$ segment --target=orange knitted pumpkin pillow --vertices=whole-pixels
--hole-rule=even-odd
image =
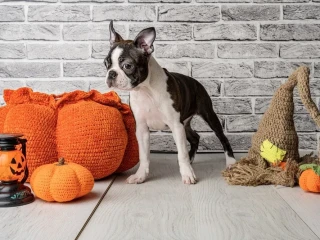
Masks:
[[[58,109],[57,132],[57,143],[59,156],[64,156],[68,161],[77,163],[89,169],[92,173],[95,179],[100,179],[113,173],[118,169],[118,171],[124,171],[133,167],[138,162],[138,151],[137,142],[135,136],[135,122],[131,111],[128,105],[122,104],[118,95],[114,92],[102,94],[94,90],[88,92],[76,91],[62,95],[57,104]]]
[[[32,92],[32,90],[27,88],[22,88],[16,91],[12,90],[4,90],[4,99],[7,104],[6,106],[0,108],[0,132],[9,133],[23,133],[27,140],[28,138],[26,157],[27,155],[29,173],[32,173],[38,166],[45,164],[54,162],[57,158],[56,142],[55,138],[56,122],[57,117],[54,105],[54,97],[46,94],[36,93]],[[28,180],[29,182],[31,174],[29,176]]]
[[[34,92],[28,88],[21,88],[17,90],[4,90],[4,96],[7,106],[0,107],[0,131],[5,132],[16,132],[24,134],[28,140],[27,147],[27,158],[30,175],[38,167],[44,164],[53,163],[59,156],[64,156],[66,161],[77,163],[89,169],[96,180],[108,176],[116,171],[119,172],[127,170],[136,165],[138,161],[138,147],[135,135],[135,124],[133,115],[128,105],[121,103],[119,96],[114,92],[102,94],[94,90],[88,92],[76,91],[58,96]]]

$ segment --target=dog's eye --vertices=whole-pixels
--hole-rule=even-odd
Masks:
[[[123,67],[128,70],[132,68],[132,65],[128,64],[124,64]]]

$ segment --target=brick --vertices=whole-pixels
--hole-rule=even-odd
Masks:
[[[193,0],[129,0],[129,2],[136,3],[189,3]]]
[[[25,58],[26,54],[25,53],[25,47],[23,43],[0,43],[0,58],[3,59],[18,59]]]
[[[298,98],[294,98],[294,113],[297,114],[309,113],[306,109],[299,96]],[[313,100],[316,104],[316,101],[313,97]]]
[[[155,133],[151,133],[150,136],[150,148],[151,152],[177,152],[177,150],[172,134],[168,133],[164,134]]]
[[[274,58],[278,57],[278,53],[276,44],[270,43],[220,43],[222,44],[218,44],[218,57],[221,58],[239,59],[240,58]]]
[[[107,24],[65,24],[63,28],[63,36],[64,40],[70,41],[74,41],[81,40],[79,41],[101,40],[109,40],[109,25]],[[126,33],[125,26],[123,25],[117,25],[117,23],[114,27],[117,32],[123,37],[125,38],[126,37]]]
[[[311,58],[309,59],[316,58],[320,58],[320,44],[306,43],[282,43],[284,44],[280,44],[280,57],[283,58]]]
[[[90,81],[90,87],[89,85],[90,90],[96,90],[102,93],[105,93],[111,91],[115,91],[119,96],[123,97],[125,96],[129,96],[129,91],[123,91],[116,89],[112,88],[110,89],[107,85],[105,81],[106,79],[104,78],[99,79],[101,80],[94,80]]]
[[[129,21],[152,21],[156,20],[156,11],[154,6],[138,5],[118,6],[120,5],[107,5],[105,6],[93,6],[93,21],[104,21],[108,20]]]
[[[60,28],[58,24],[0,24],[0,39],[3,40],[59,40],[60,36]]]
[[[25,18],[24,11],[24,6],[18,5],[1,5],[0,8],[0,22],[23,22]]]
[[[29,78],[33,77],[34,78],[45,77],[52,78],[59,77],[60,75],[60,63],[51,63],[45,62],[47,63],[39,62],[1,62],[0,65],[0,77],[5,78]]]
[[[212,130],[209,126],[201,117],[196,115],[196,116],[193,117],[191,121],[191,128],[196,131],[199,132],[212,132]],[[221,124],[223,124],[223,121],[220,117],[219,119]]]
[[[210,152],[220,150],[222,151],[223,149],[221,144],[217,137],[216,138],[215,134],[209,133],[201,133],[200,136],[199,152]],[[245,150],[247,151],[251,146],[251,142],[252,134],[225,134],[228,139],[234,151],[237,150]]]
[[[197,78],[214,78],[212,77],[219,78],[241,78],[252,77],[253,73],[253,66],[251,63],[239,62],[235,63],[217,62],[194,62],[196,63],[192,63],[192,76]]]
[[[107,55],[110,49],[110,45],[109,42],[93,42],[92,45],[92,58],[100,59],[104,59]]]
[[[177,152],[177,149],[173,139],[172,134],[167,133],[165,134],[154,133],[150,135],[150,144],[151,142],[150,148],[152,152]],[[220,142],[214,133],[200,133],[200,140],[198,152],[206,152],[221,151],[223,150],[222,146]],[[226,134],[227,138],[228,138],[233,150],[248,150],[251,145],[251,140],[252,134],[240,134],[236,135],[232,134]]]
[[[159,59],[158,62],[161,66],[161,67],[165,68],[169,71],[171,72],[175,72],[183,74],[188,76],[190,75],[190,71],[188,65],[188,63],[183,61],[176,62],[168,61],[163,59]]]
[[[210,97],[211,96],[220,96],[221,82],[219,80],[203,79],[199,79],[198,81],[204,86]]]
[[[275,6],[269,5],[265,6],[261,5],[223,5],[221,11],[222,16],[222,20],[227,21],[260,21],[275,20],[279,20],[280,18],[280,6]]]
[[[76,6],[75,4],[74,6],[68,5],[40,5],[36,6],[30,5],[28,9],[28,21],[33,22],[46,21],[50,22],[71,21],[75,22],[76,21],[90,21],[90,6],[82,5]]]
[[[260,29],[260,36],[261,40],[316,40],[320,40],[320,24],[261,24]]]
[[[254,3],[304,3],[309,2],[309,0],[253,0]]]
[[[317,127],[315,123],[309,114],[296,114],[295,116],[294,114],[294,118],[295,126],[296,130],[300,132],[315,132],[317,129]]]
[[[123,0],[60,0],[61,2],[66,3],[71,3],[86,2],[101,3],[120,3],[125,1]]]
[[[194,27],[194,39],[197,40],[257,40],[257,29],[255,25],[253,24],[196,24]]]
[[[28,54],[28,59],[86,59],[90,58],[89,49],[89,44],[70,44],[67,43],[63,44],[28,44],[27,48]]]
[[[155,49],[155,54],[157,58],[181,58],[185,57],[194,58],[203,58],[210,59],[215,57],[215,44],[211,43],[183,43],[175,44],[177,43],[173,44],[156,44]]]
[[[231,115],[238,114],[251,114],[252,112],[251,99],[249,98],[212,98],[212,102],[214,111],[218,114],[233,114]]]
[[[268,108],[270,104],[271,100],[271,98],[257,98],[255,99],[254,110],[256,114],[259,113],[264,113]]]
[[[21,81],[11,80],[7,81],[9,80],[1,80],[0,83],[0,93],[2,94],[4,89],[17,89],[21,87],[24,87],[24,83]]]
[[[272,78],[287,77],[292,74],[294,70],[295,70],[300,66],[306,66],[311,67],[311,63],[301,62],[294,62],[274,61],[255,61],[254,64],[254,76],[260,78]]]
[[[316,19],[316,20],[320,19],[320,15],[319,14],[320,10],[320,6],[318,5],[287,5],[283,6],[283,19],[288,20],[299,20],[312,19]]]
[[[61,94],[65,92],[69,92],[73,91],[78,90],[88,91],[88,84],[86,81],[80,80],[73,80],[69,81],[65,80],[60,80],[60,79],[57,81],[37,81],[31,80],[33,81],[27,81],[27,86],[31,88],[35,91],[36,91],[53,94]]]
[[[299,149],[312,150],[316,150],[317,148],[317,138],[316,134],[298,134],[299,140]]]
[[[168,6],[160,6],[158,10],[158,21],[163,22],[161,21],[170,22],[216,22],[220,20],[220,10],[219,6],[209,5],[198,5],[194,6],[190,5],[170,5]]]
[[[142,24],[137,25],[137,24],[129,26],[129,39],[134,39],[139,32],[143,29],[150,27],[155,27],[157,36],[156,37],[156,41],[167,40],[167,41],[186,40],[190,40],[192,37],[192,26],[189,24],[172,24],[157,23],[153,24]]]
[[[314,62],[314,77],[319,77],[320,79],[320,62],[316,62],[315,64]]]
[[[201,3],[248,3],[252,1],[250,0],[196,0],[196,2]]]
[[[228,132],[253,132],[257,130],[261,117],[261,115],[244,115],[242,116],[227,116],[226,121],[226,128]]]
[[[276,90],[281,84],[281,80],[259,80],[253,79],[255,80],[225,80],[224,85],[225,91],[225,95],[228,96],[272,96]]]
[[[63,64],[63,75],[66,77],[105,77],[106,75],[106,69],[102,61],[100,62],[67,62]]]
[[[255,101],[255,112],[256,114],[261,113],[265,113],[265,112],[269,106],[271,101],[271,98],[256,98]],[[299,114],[308,113],[308,112],[305,108],[300,98],[300,97],[298,98],[294,98],[294,112],[295,114]]]

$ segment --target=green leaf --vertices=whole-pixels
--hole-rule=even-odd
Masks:
[[[315,173],[319,176],[320,176],[320,166],[318,165],[314,166],[312,168]]]
[[[310,169],[314,169],[312,168],[319,166],[316,164],[304,164],[299,167],[299,168],[304,171],[305,170]]]

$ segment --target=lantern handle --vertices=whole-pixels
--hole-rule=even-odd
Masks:
[[[19,142],[21,143],[22,147],[22,153],[24,156],[26,160],[26,144],[27,140],[25,139],[23,139],[19,138]],[[29,175],[28,166],[27,167],[27,163],[26,161],[25,173],[23,179],[21,181],[22,184],[25,183],[25,182],[27,179]]]

